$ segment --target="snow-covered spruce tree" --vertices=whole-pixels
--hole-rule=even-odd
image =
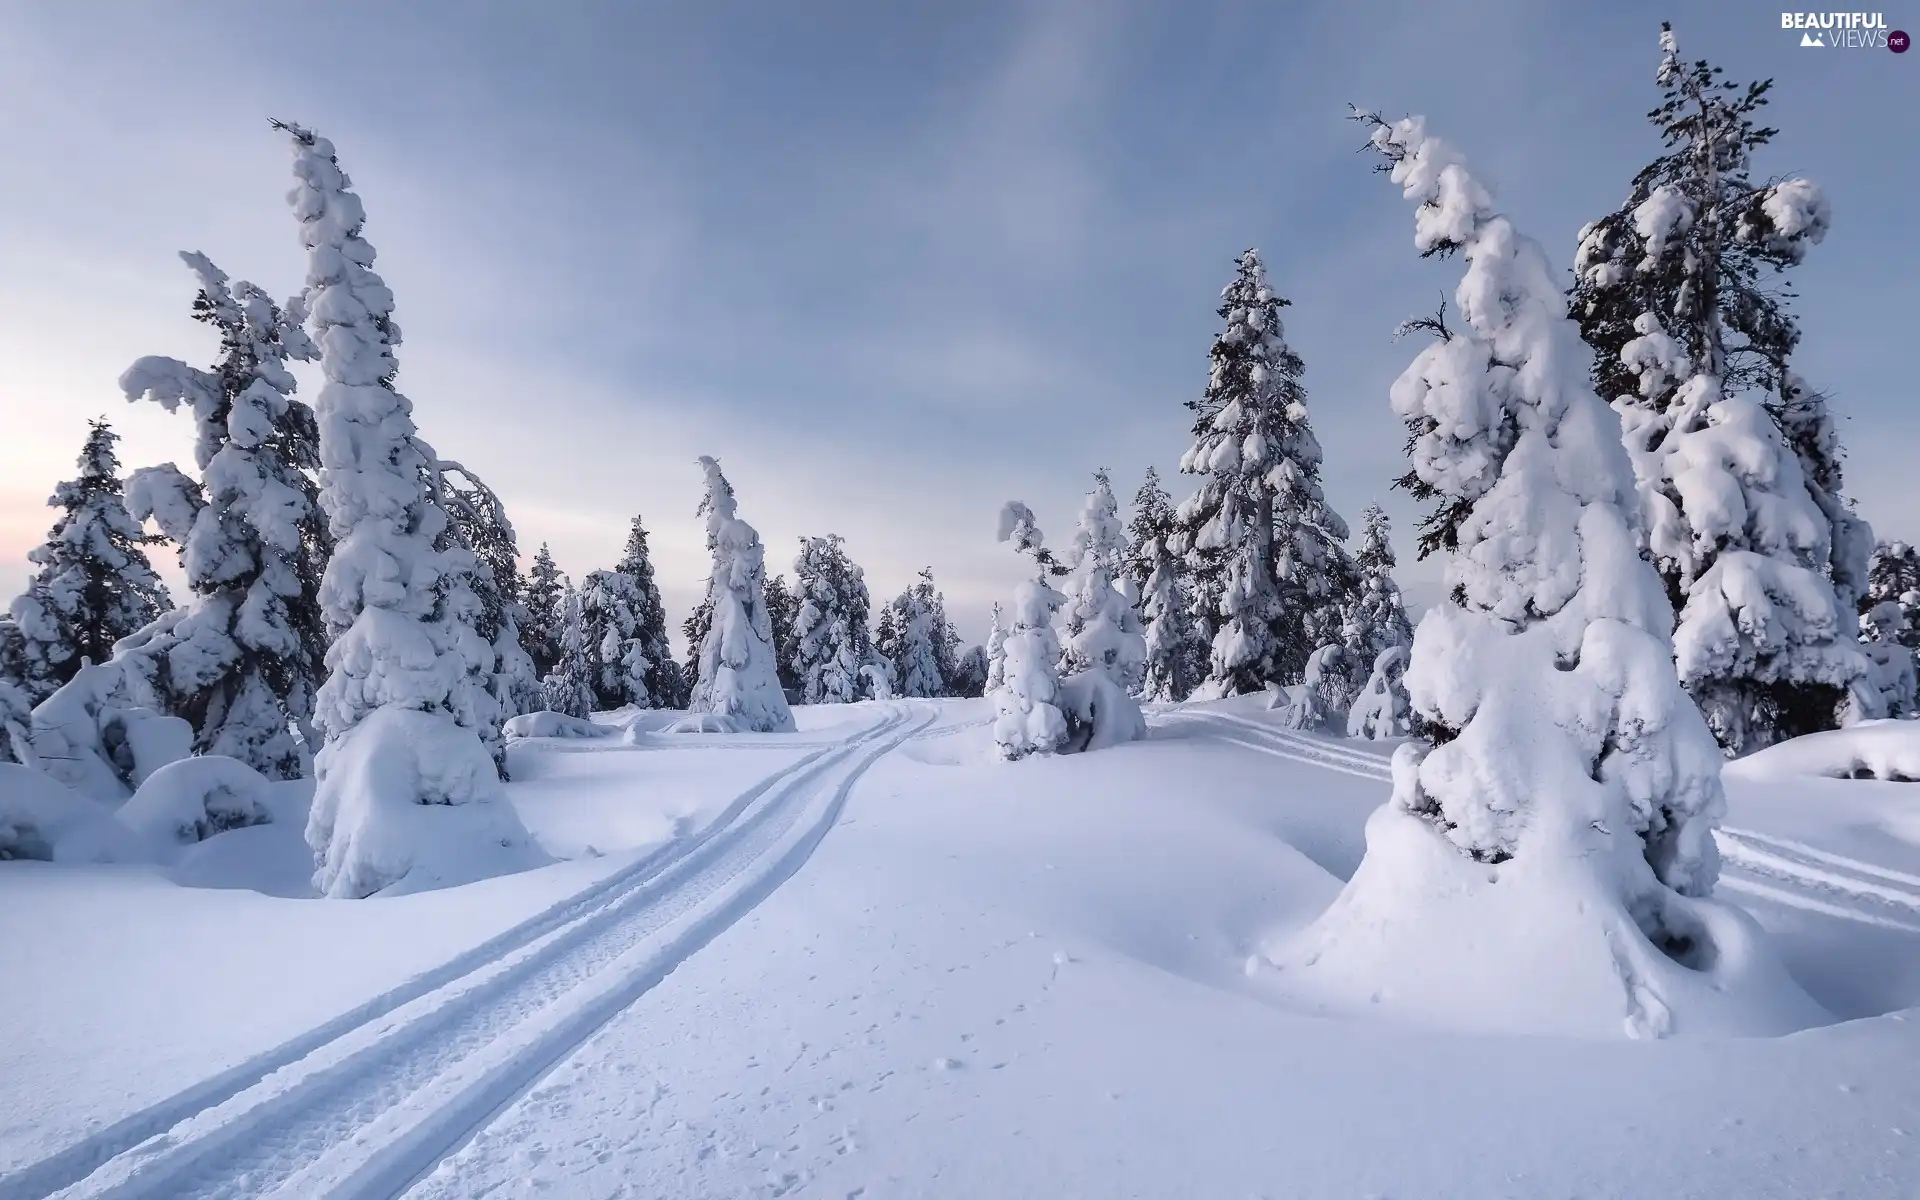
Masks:
[[[584,576],[580,589],[583,629],[583,649],[596,709],[609,710],[625,706],[654,707],[646,682],[652,665],[638,632],[641,597],[635,579],[616,570],[595,570]]]
[[[935,663],[943,685],[942,696],[957,696],[962,694],[955,690],[959,669],[963,641],[948,616],[943,592],[932,587],[929,608],[934,640]],[[931,588],[931,567],[925,572]]]
[[[1008,631],[1003,619],[1001,603],[995,601],[991,607],[990,628],[985,648],[988,665],[984,694],[990,695],[1005,685],[1005,659],[1004,646]]]
[[[1895,604],[1901,612],[1903,630],[1896,636],[1899,643],[1913,649],[1920,649],[1920,551],[1902,541],[1883,541],[1878,543],[1871,557],[1867,590],[1860,603],[1863,617],[1887,602]]]
[[[649,705],[659,708],[682,708],[687,703],[689,686],[679,664],[672,655],[667,619],[648,545],[648,535],[640,516],[636,514],[631,523],[628,541],[615,570],[634,581],[637,599],[634,611],[636,625],[632,636],[640,643],[640,653],[647,659],[646,688]]]
[[[1217,599],[1205,695],[1224,696],[1261,690],[1269,681],[1296,682],[1316,645],[1308,623],[1339,596],[1328,569],[1337,560],[1330,548],[1348,536],[1344,523],[1326,503],[1319,481],[1321,451],[1307,418],[1302,359],[1286,344],[1279,311],[1289,303],[1270,288],[1257,250],[1240,255],[1235,279],[1224,289],[1218,313],[1227,323],[1211,350],[1212,369],[1205,394],[1187,404],[1195,412],[1194,443],[1182,457],[1181,472],[1200,476],[1199,489],[1177,510],[1178,552],[1190,562],[1209,600]]]
[[[979,698],[984,695],[991,670],[987,650],[983,645],[973,645],[957,656],[953,675],[948,681],[948,695],[958,698]]]
[[[533,663],[523,646],[521,631],[529,618],[521,598],[517,538],[498,495],[461,463],[435,459],[427,480],[432,493],[450,517],[440,548],[464,550],[474,556],[474,570],[456,580],[449,606],[474,633],[485,650],[473,651],[466,682],[475,695],[468,702],[475,712],[475,727],[504,781],[508,776],[506,748],[502,726],[508,718],[544,707],[544,693]]]
[[[318,353],[302,328],[304,300],[281,307],[252,283],[236,283],[201,253],[181,253],[200,284],[192,314],[220,335],[220,360],[208,371],[168,357],[150,356],[136,361],[119,380],[129,400],[151,399],[171,412],[185,404],[195,420],[197,483],[170,464],[134,472],[127,489],[129,513],[138,521],[152,517],[176,544],[193,598],[189,609],[148,648],[152,688],[167,710],[192,724],[196,752],[237,758],[269,778],[296,778],[304,767],[294,728],[310,736],[313,698],[324,673],[326,632],[318,601],[319,575],[331,545],[309,472],[318,466],[317,429],[311,409],[295,399],[288,359],[312,360]]]
[[[1412,629],[1401,593],[1392,575],[1397,562],[1391,543],[1391,522],[1379,505],[1373,504],[1364,511],[1361,547],[1355,561],[1361,577],[1343,625],[1343,643],[1358,660],[1363,671],[1371,671],[1379,655],[1390,647],[1411,645]]]
[[[1129,692],[1138,690],[1145,675],[1146,649],[1139,612],[1115,585],[1125,572],[1127,552],[1126,537],[1106,470],[1095,471],[1095,488],[1089,493],[1072,537],[1073,570],[1068,582],[1062,674],[1072,674],[1096,666]]]
[[[1787,365],[1801,336],[1778,278],[1826,234],[1831,214],[1821,189],[1803,178],[1755,184],[1750,159],[1777,131],[1758,124],[1772,81],[1739,87],[1705,62],[1683,63],[1671,28],[1662,25],[1661,104],[1650,115],[1668,150],[1637,175],[1625,205],[1582,230],[1570,306],[1594,352],[1594,386],[1619,410],[1648,512],[1649,544],[1679,617],[1679,670],[1726,752],[1733,755],[1834,724],[1865,672],[1865,659],[1852,649],[1872,534],[1841,498],[1840,448],[1825,401]],[[1790,472],[1773,466],[1784,453],[1793,459]]]
[[[1176,527],[1171,501],[1151,466],[1135,499],[1135,515],[1129,528],[1130,548],[1128,570],[1140,599],[1145,661],[1139,693],[1144,700],[1166,702],[1184,700],[1205,675],[1207,647],[1192,623],[1193,600],[1187,590],[1184,565],[1171,546]]]
[[[797,694],[799,683],[793,647],[793,628],[798,604],[789,590],[784,575],[777,575],[766,584],[766,605],[774,643],[777,672],[783,691]]]
[[[861,669],[874,653],[868,627],[870,599],[862,569],[848,558],[840,535],[801,538],[801,552],[794,564],[796,608],[793,629],[794,667],[803,704],[851,703],[862,697]]]
[[[1457,152],[1413,117],[1391,125],[1364,113],[1394,181],[1417,206],[1415,246],[1425,255],[1459,253],[1467,268],[1455,295],[1462,326],[1423,350],[1391,389],[1395,412],[1413,425],[1412,466],[1456,522],[1444,601],[1424,617],[1415,635],[1407,686],[1434,739],[1396,751],[1393,798],[1368,821],[1366,857],[1336,902],[1312,927],[1272,948],[1287,983],[1325,1003],[1499,1030],[1595,1034],[1774,1033],[1822,1020],[1742,911],[1707,900],[1720,867],[1712,832],[1724,809],[1716,745],[1670,667],[1671,612],[1654,569],[1639,556],[1634,481],[1615,417],[1587,383],[1586,358],[1543,250],[1498,213]]]
[[[1860,716],[1870,715],[1906,719],[1920,716],[1920,701],[1915,652],[1904,643],[1911,633],[1904,608],[1896,601],[1886,601],[1870,609],[1862,623],[1862,649],[1869,662],[1867,702]]]
[[[1008,617],[1010,625],[1000,643],[1000,680],[990,695],[996,710],[994,737],[999,756],[1011,762],[1034,754],[1052,754],[1062,747],[1068,736],[1059,671],[1060,646],[1053,627],[1054,614],[1066,603],[1066,597],[1052,587],[1050,580],[1067,572],[1048,550],[1030,508],[1017,500],[1002,507],[998,539],[1033,557],[1035,576],[1018,586]]]
[[[31,700],[23,683],[25,639],[17,623],[8,615],[0,614],[0,762],[18,762],[32,767],[36,761],[31,738]]]
[[[696,651],[698,681],[693,690],[689,711],[715,714],[732,720],[745,731],[790,732],[796,727],[777,675],[774,642],[765,599],[764,550],[755,529],[738,517],[734,492],[713,457],[700,458],[708,489],[698,511],[707,517],[707,541],[714,559],[706,599],[709,623]]]
[[[537,678],[544,678],[560,659],[559,636],[563,620],[562,606],[566,583],[554,560],[546,543],[542,543],[528,572],[524,587],[524,601],[527,612],[527,625],[522,631],[522,643],[532,660]]]
[[[38,568],[10,610],[22,636],[20,677],[15,681],[36,704],[74,676],[84,662],[105,663],[115,644],[174,606],[142,548],[159,540],[145,534],[126,508],[115,445],[119,438],[103,418],[89,423],[89,433],[78,460],[79,475],[58,485],[47,504],[63,511],[43,544],[30,551],[27,558]]]
[[[941,642],[947,632],[935,623],[945,624],[934,611],[935,590],[929,566],[922,569],[916,582],[905,589],[891,604],[882,621],[883,637],[877,644],[888,656],[893,667],[895,694],[903,697],[932,698],[946,694],[946,682],[940,670]]]
[[[682,632],[688,648],[688,660],[681,671],[690,696],[700,683],[700,648],[705,642],[712,620],[711,598],[705,596],[682,623]]]
[[[399,331],[392,321],[393,295],[372,268],[376,253],[361,235],[365,212],[329,141],[295,126],[276,124],[292,137],[295,186],[288,196],[309,258],[305,297],[324,382],[315,400],[320,462],[320,501],[336,544],[319,588],[322,613],[335,638],[325,657],[330,674],[318,692],[315,720],[328,739],[316,759],[317,784],[306,833],[317,859],[316,888],[330,897],[361,897],[386,889],[431,886],[529,865],[540,857],[504,797],[497,769],[480,737],[479,691],[470,680],[492,668],[492,652],[459,611],[477,565],[473,553],[450,540],[447,512],[429,484],[436,458],[417,436],[409,401],[393,389]]]
[[[1348,712],[1346,730],[1349,737],[1371,740],[1384,740],[1406,736],[1413,732],[1412,706],[1405,687],[1405,675],[1409,656],[1408,645],[1395,645],[1384,650],[1376,657],[1363,687]]]
[[[548,710],[568,716],[583,719],[590,718],[595,706],[595,677],[588,650],[588,636],[581,592],[569,584],[562,594],[557,639],[561,654],[553,670],[542,680],[543,702]]]

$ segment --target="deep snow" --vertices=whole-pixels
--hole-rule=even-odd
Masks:
[[[996,763],[985,701],[800,707],[798,734],[668,734],[651,713],[629,736],[520,742],[506,796],[555,865],[442,891],[363,901],[307,900],[298,784],[274,788],[273,823],[217,834],[164,867],[0,863],[0,1197],[38,1195],[92,1166],[75,1155],[36,1175],[32,1165],[384,993],[653,855],[694,847],[631,921],[671,902],[686,911],[506,1024],[493,1011],[521,993],[483,980],[426,978],[358,1044],[350,1032],[177,1130],[130,1194],[388,1193],[426,1167],[409,1196],[474,1196],[1907,1196],[1920,1176],[1912,1135],[1920,1129],[1920,785],[1825,777],[1819,763],[1762,755],[1730,767],[1721,898],[1750,910],[1806,993],[1843,1022],[1776,1039],[1624,1041],[1472,1032],[1383,1010],[1324,1016],[1257,959],[1260,948],[1316,920],[1361,861],[1366,820],[1387,796],[1386,745],[1287,732],[1255,698],[1150,711],[1150,739],[1076,756]],[[340,1117],[394,1154],[338,1146],[305,1152],[291,1132]],[[539,982],[570,960],[539,940],[500,951]],[[456,1042],[441,1016],[499,1024],[486,1042]],[[168,1124],[153,1116],[94,1144],[115,1151]],[[330,1091],[306,1076],[326,1061],[354,1068]],[[208,1155],[188,1173],[167,1177],[183,1147]],[[496,987],[501,1003],[484,1009],[460,988]],[[772,790],[740,808],[753,785],[783,771]],[[70,1193],[97,1195],[116,1164]],[[582,938],[623,932],[604,914]]]

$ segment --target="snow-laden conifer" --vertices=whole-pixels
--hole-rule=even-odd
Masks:
[[[184,404],[195,420],[197,483],[171,464],[134,472],[127,489],[129,510],[136,519],[153,518],[176,545],[192,596],[188,610],[149,649],[153,688],[167,710],[190,721],[197,752],[236,758],[270,778],[296,778],[304,766],[293,728],[310,734],[313,699],[323,675],[326,636],[317,590],[330,543],[310,472],[318,465],[317,429],[311,409],[292,397],[296,383],[285,365],[289,359],[311,360],[319,354],[301,327],[305,303],[298,298],[283,308],[251,283],[229,284],[228,276],[201,253],[181,254],[200,284],[193,315],[217,331],[221,358],[210,371],[159,355],[138,359],[119,380],[129,400],[151,399],[172,412]]]
[[[615,570],[633,580],[636,598],[634,608],[635,626],[632,636],[639,644],[638,650],[648,663],[645,683],[648,704],[657,708],[681,708],[687,703],[689,687],[679,664],[673,658],[666,615],[648,544],[648,535],[640,515],[632,519],[627,544]]]
[[[588,636],[582,596],[579,590],[568,584],[561,597],[557,643],[561,654],[554,668],[542,681],[544,705],[548,710],[574,718],[585,719],[591,716],[595,703],[595,676],[588,650]]]
[[[1004,685],[1005,675],[1005,662],[1004,645],[1009,630],[1003,622],[1002,606],[997,600],[991,608],[989,636],[985,646],[988,665],[985,688],[986,694],[990,695]]]
[[[1754,182],[1751,159],[1777,132],[1759,123],[1772,81],[1739,87],[1704,61],[1683,62],[1672,30],[1663,24],[1658,78],[1664,100],[1650,115],[1668,150],[1636,176],[1626,203],[1581,231],[1571,308],[1595,354],[1592,371],[1599,394],[1619,409],[1648,512],[1650,547],[1680,616],[1676,639],[1681,675],[1729,755],[1834,725],[1840,710],[1857,704],[1866,662],[1853,646],[1872,535],[1843,500],[1839,444],[1826,403],[1788,364],[1801,336],[1778,278],[1824,238],[1832,216],[1819,185],[1800,178]]]
[[[1173,548],[1175,521],[1170,499],[1150,466],[1135,499],[1135,513],[1130,528],[1129,572],[1138,595],[1145,660],[1139,692],[1144,700],[1166,702],[1184,700],[1204,676],[1208,646],[1192,623],[1193,597],[1188,593],[1185,567]]]
[[[1460,326],[1422,351],[1391,389],[1395,411],[1417,431],[1409,447],[1415,470],[1445,508],[1459,514],[1443,599],[1417,628],[1406,684],[1434,744],[1401,746],[1393,759],[1394,796],[1367,824],[1367,855],[1336,903],[1311,927],[1274,950],[1289,983],[1323,1002],[1417,1015],[1472,995],[1476,1015],[1499,1028],[1661,1036],[1706,1013],[1723,1029],[1775,1033],[1821,1019],[1742,911],[1707,901],[1720,867],[1712,830],[1724,811],[1717,747],[1670,667],[1671,610],[1653,568],[1639,556],[1634,481],[1613,414],[1592,391],[1578,337],[1543,251],[1500,214],[1453,147],[1428,134],[1420,117],[1388,125],[1366,113],[1393,180],[1417,206],[1415,246],[1424,254],[1458,253],[1467,266],[1455,296]]]
[[[119,438],[104,419],[90,422],[88,435],[78,459],[79,473],[73,480],[59,483],[47,504],[63,511],[43,543],[27,553],[36,568],[24,592],[12,602],[11,613],[21,635],[19,673],[13,681],[36,705],[73,677],[84,662],[105,663],[118,643],[173,606],[143,548],[157,539],[145,535],[126,507],[115,444]]]
[[[1364,669],[1370,671],[1378,656],[1390,647],[1411,645],[1412,631],[1402,595],[1392,573],[1397,561],[1392,547],[1390,520],[1377,503],[1364,511],[1361,547],[1355,559],[1360,579],[1344,623],[1342,641]]]
[[[1123,688],[1133,692],[1141,686],[1146,666],[1146,649],[1139,612],[1115,584],[1125,576],[1126,538],[1107,472],[1095,472],[1095,487],[1088,495],[1074,531],[1064,619],[1065,643],[1061,672],[1070,675],[1091,668],[1101,669]]]
[[[761,732],[794,730],[794,722],[777,675],[773,637],[765,600],[764,551],[756,530],[738,517],[735,494],[713,457],[700,458],[708,488],[699,510],[707,519],[707,539],[713,562],[706,600],[710,623],[696,649],[697,679],[689,709],[732,719],[742,728]]]
[[[1181,472],[1200,476],[1199,488],[1178,508],[1179,550],[1203,581],[1202,590],[1212,606],[1211,654],[1204,692],[1213,697],[1261,690],[1269,681],[1296,681],[1316,643],[1311,625],[1329,605],[1339,603],[1338,584],[1328,573],[1339,564],[1333,548],[1348,535],[1344,523],[1325,501],[1319,478],[1322,455],[1306,409],[1302,359],[1285,342],[1280,311],[1290,303],[1271,289],[1257,250],[1240,255],[1235,278],[1223,291],[1218,313],[1227,323],[1211,351],[1212,368],[1205,394],[1188,404],[1195,414],[1193,444],[1181,458]]]
[[[794,664],[803,704],[850,703],[862,697],[861,670],[874,653],[868,626],[870,601],[863,570],[848,557],[840,535],[801,538],[801,551],[795,562]]]
[[[658,707],[647,684],[653,668],[641,631],[639,612],[644,603],[636,579],[618,570],[596,570],[585,575],[580,587],[584,653],[596,709],[610,710],[625,706]]]
[[[320,465],[320,501],[336,544],[319,588],[323,615],[335,637],[325,657],[330,674],[319,691],[314,718],[328,740],[315,762],[318,779],[306,835],[317,856],[316,886],[328,896],[364,896],[398,884],[417,868],[430,874],[449,853],[527,864],[538,857],[501,790],[498,772],[481,739],[484,689],[473,681],[490,676],[494,653],[469,622],[475,556],[452,536],[446,511],[431,484],[438,459],[418,437],[409,400],[393,389],[399,331],[392,321],[393,295],[373,269],[374,249],[362,236],[364,210],[327,139],[284,124],[293,141],[295,186],[289,197],[308,256],[306,300],[324,382],[315,399]]]
[[[542,543],[527,574],[524,591],[528,623],[522,634],[522,642],[533,662],[536,677],[544,679],[559,659],[559,636],[563,620],[562,605],[566,588],[565,578],[559,570],[546,543]]]
[[[1030,508],[1017,500],[1002,507],[998,538],[1034,559],[1034,577],[1018,585],[1007,618],[1010,624],[1000,644],[1000,683],[990,696],[995,706],[994,740],[1000,757],[1011,762],[1034,754],[1052,754],[1061,748],[1069,736],[1059,671],[1060,645],[1053,626],[1054,616],[1067,600],[1049,581],[1067,572],[1048,550]]]
[[[930,567],[923,569],[915,583],[908,586],[890,604],[883,616],[881,634],[876,640],[876,648],[886,655],[892,667],[895,694],[903,697],[932,698],[946,694],[946,682],[941,673],[942,640],[946,634],[943,617],[936,609],[936,593]]]
[[[777,675],[784,691],[792,693],[800,690],[793,641],[797,602],[788,587],[784,575],[776,575],[766,584],[766,606],[774,644]]]

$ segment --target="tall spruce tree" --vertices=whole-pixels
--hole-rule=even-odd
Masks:
[[[498,735],[499,708],[491,703],[492,648],[474,627],[476,558],[450,530],[448,513],[432,482],[439,458],[418,436],[410,402],[394,388],[399,330],[392,320],[393,294],[373,269],[375,250],[362,236],[366,213],[327,138],[278,122],[292,138],[296,186],[288,195],[308,257],[308,317],[325,381],[315,400],[320,462],[320,500],[336,542],[319,590],[323,616],[335,636],[325,658],[330,674],[318,692],[315,719],[328,741],[316,760],[317,785],[306,832],[318,864],[314,883],[327,896],[362,897],[393,884],[414,867],[413,848],[397,829],[422,829],[421,806],[460,808],[458,816],[430,818],[436,830],[433,855],[468,852],[491,857],[523,851],[530,841],[503,795],[486,743]],[[416,769],[391,768],[411,755]],[[363,770],[373,760],[388,769]]]
[[[201,253],[180,254],[199,282],[192,315],[217,331],[221,358],[210,371],[155,355],[137,360],[119,379],[129,400],[151,399],[172,412],[185,403],[195,421],[197,483],[170,464],[135,472],[128,486],[129,509],[136,519],[154,518],[178,549],[193,601],[177,622],[149,645],[153,689],[169,710],[194,726],[196,751],[238,758],[270,778],[295,778],[304,766],[293,728],[310,736],[313,699],[325,672],[326,631],[319,604],[320,573],[332,547],[311,473],[319,465],[317,425],[311,408],[295,399],[288,359],[313,360],[319,353],[303,330],[304,299],[281,306],[251,283],[228,284],[228,276]]]
[[[1683,62],[1671,27],[1662,25],[1661,104],[1649,114],[1668,149],[1636,176],[1626,203],[1581,231],[1570,308],[1594,354],[1593,385],[1618,408],[1648,517],[1649,547],[1680,618],[1675,638],[1679,673],[1729,755],[1834,724],[1843,710],[1857,705],[1867,662],[1854,644],[1872,534],[1841,498],[1840,449],[1825,402],[1788,364],[1801,336],[1780,277],[1826,235],[1831,216],[1823,191],[1805,178],[1755,183],[1750,160],[1778,131],[1759,123],[1772,81],[1739,86],[1705,61]]]
[[[653,669],[643,640],[639,635],[642,600],[635,578],[617,570],[596,570],[585,575],[580,590],[583,624],[583,650],[598,709],[615,709],[623,706],[656,707],[646,682]]]
[[[596,697],[594,675],[587,651],[587,629],[580,590],[568,583],[561,598],[557,641],[561,654],[553,669],[542,681],[544,703],[547,710],[581,719],[591,717]]]
[[[783,690],[793,694],[799,691],[799,683],[795,654],[793,626],[797,610],[797,602],[788,588],[784,575],[776,575],[767,583],[766,604],[774,642],[777,672]]]
[[[20,634],[18,674],[12,681],[35,705],[70,680],[85,661],[103,663],[111,657],[114,645],[173,606],[143,548],[159,540],[144,533],[126,506],[115,447],[118,437],[104,418],[90,422],[88,435],[78,459],[79,475],[58,485],[47,504],[63,510],[44,543],[30,551],[27,558],[38,568],[10,610]]]
[[[533,662],[536,676],[542,679],[552,671],[561,654],[559,640],[564,619],[563,606],[566,581],[556,564],[546,543],[542,543],[527,574],[524,586],[524,601],[529,621],[522,633],[522,642]]]
[[[1181,459],[1181,472],[1200,476],[1199,488],[1178,510],[1178,548],[1200,579],[1198,590],[1212,605],[1212,642],[1205,693],[1214,697],[1258,691],[1271,681],[1297,682],[1314,647],[1313,616],[1337,600],[1337,587],[1328,575],[1333,545],[1347,537],[1344,521],[1327,505],[1318,479],[1322,454],[1307,417],[1302,360],[1285,342],[1280,310],[1290,303],[1271,289],[1257,250],[1241,254],[1234,279],[1223,291],[1218,313],[1227,324],[1212,346],[1210,382],[1202,396],[1187,405],[1195,413],[1194,442]]]
[[[708,486],[698,512],[707,518],[707,541],[713,560],[706,600],[707,628],[695,651],[698,670],[689,709],[729,718],[744,728],[759,732],[792,732],[796,726],[778,679],[772,628],[767,608],[763,548],[756,530],[738,516],[736,496],[715,459],[703,456],[700,461]]]
[[[916,581],[905,589],[892,601],[882,619],[882,636],[876,639],[876,649],[887,655],[893,671],[895,694],[903,697],[930,698],[946,695],[947,684],[941,670],[942,644],[948,633],[943,616],[936,612],[936,594],[931,567],[922,569]]]
[[[661,708],[681,708],[686,706],[689,688],[684,674],[672,655],[667,619],[648,545],[648,535],[640,515],[636,515],[632,521],[626,546],[615,570],[634,581],[636,598],[634,637],[648,664],[645,680],[649,705]]]
[[[840,535],[801,538],[801,552],[794,564],[794,597],[797,603],[793,621],[793,658],[803,704],[851,703],[862,697],[862,669],[875,653],[869,629],[870,599],[862,569],[847,556]]]
[[[524,647],[521,631],[530,620],[522,599],[516,535],[497,494],[462,464],[445,459],[434,462],[429,482],[449,516],[448,535],[441,549],[456,547],[472,554],[475,568],[456,583],[464,583],[467,595],[452,597],[465,611],[464,621],[489,649],[478,672],[479,683],[489,699],[479,703],[491,714],[476,726],[503,780],[508,778],[506,744],[500,728],[506,718],[539,709],[545,700],[534,663]]]

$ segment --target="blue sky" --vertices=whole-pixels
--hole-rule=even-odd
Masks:
[[[1711,57],[1737,78],[1775,76],[1777,141],[1760,174],[1806,173],[1830,189],[1836,226],[1797,274],[1805,375],[1834,395],[1849,455],[1848,488],[1881,534],[1920,540],[1910,481],[1920,430],[1908,345],[1920,260],[1912,218],[1920,165],[1907,126],[1920,106],[1920,54],[1802,49],[1775,9],[1751,5],[987,3],[963,4],[6,5],[0,8],[0,514],[0,592],[15,591],[91,415],[116,421],[128,466],[190,458],[188,420],[119,399],[116,375],[142,353],[210,361],[212,339],[187,316],[193,287],[174,251],[192,248],[279,294],[297,289],[304,269],[285,202],[289,153],[265,118],[296,118],[333,138],[369,209],[368,229],[405,332],[400,381],[428,438],[502,491],[528,551],[546,540],[571,574],[613,563],[633,512],[645,513],[675,619],[703,585],[697,454],[720,457],[777,570],[788,570],[799,534],[842,532],[877,595],[894,593],[930,563],[970,638],[1019,568],[992,536],[999,502],[1023,497],[1063,541],[1095,467],[1109,467],[1125,500],[1150,462],[1184,492],[1175,471],[1234,254],[1257,244],[1290,311],[1335,503],[1352,520],[1375,498],[1393,514],[1405,559],[1413,507],[1387,484],[1403,467],[1386,389],[1417,349],[1390,334],[1457,282],[1457,265],[1417,259],[1408,209],[1362,155],[1346,102],[1423,113],[1497,183],[1501,205],[1565,267],[1578,226],[1613,207],[1657,144],[1642,115],[1655,104],[1658,21],[1674,20],[1687,55]],[[1403,567],[1415,596],[1432,594],[1435,564]],[[1887,22],[1920,31],[1920,3]]]

